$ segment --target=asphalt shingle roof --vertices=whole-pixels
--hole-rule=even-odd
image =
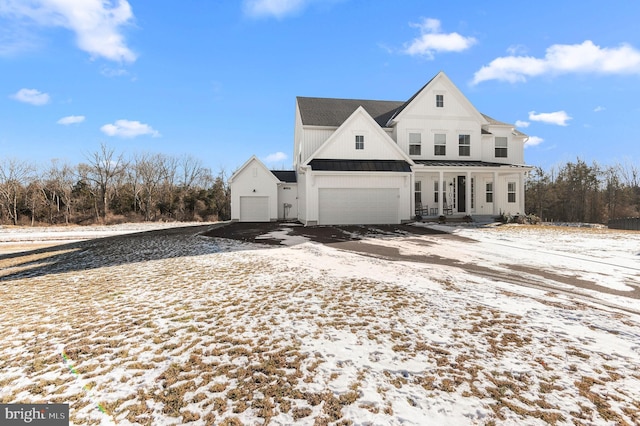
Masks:
[[[358,107],[362,106],[367,112],[381,127],[385,127],[388,121],[393,115],[398,108],[402,106],[405,102],[397,101],[385,101],[329,98],[301,97],[297,97],[297,100],[303,124],[307,125],[328,126],[339,127]]]

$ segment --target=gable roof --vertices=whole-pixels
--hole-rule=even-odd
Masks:
[[[278,179],[282,182],[287,183],[296,183],[297,181],[296,172],[293,170],[271,170],[271,173]]]
[[[296,97],[303,125],[309,125],[339,127],[361,106],[365,109],[370,116],[382,127],[385,127],[387,122],[394,114],[397,108],[402,106],[404,102],[400,101],[390,101],[368,100],[329,98],[305,97]]]
[[[421,95],[427,88],[433,84],[435,85],[437,80],[442,80],[446,86],[448,86],[450,90],[458,99],[461,104],[466,105],[470,112],[476,115],[480,120],[484,120],[484,117],[467,98],[449,78],[443,71],[440,71],[397,110],[389,119],[386,125],[389,127],[402,113],[405,109]]]
[[[387,125],[400,113],[423,91],[426,87],[430,85],[432,81],[436,78],[438,74],[435,74],[437,75],[433,77],[415,93],[405,102],[398,108],[394,112],[392,116],[390,117],[385,125]]]
[[[315,158],[333,158],[331,154],[327,155],[326,151],[331,149],[331,148],[341,136],[350,126],[353,123],[359,119],[363,119],[366,127],[379,136],[378,141],[386,145],[391,152],[395,154],[396,159],[401,159],[410,164],[414,164],[412,160],[384,130],[379,125],[364,108],[363,106],[358,106],[356,110],[333,132],[330,137],[321,144],[307,159],[306,164],[311,160]],[[357,159],[363,159],[362,157]]]
[[[242,166],[235,171],[227,182],[232,183],[236,177],[240,176],[248,167],[252,163],[256,163],[264,171],[273,178],[273,181],[277,183],[277,177],[265,166],[263,162],[258,159],[255,155],[252,155]]]
[[[444,78],[461,97],[488,125],[514,126],[497,120],[478,111],[451,81],[441,70],[406,101],[391,101],[333,98],[305,97],[297,96],[297,103],[303,125],[334,127],[340,127],[361,105],[380,127],[390,127],[392,121],[426,89],[437,78]],[[526,135],[514,128],[513,135],[526,137]],[[487,130],[482,128],[482,134],[492,134]]]

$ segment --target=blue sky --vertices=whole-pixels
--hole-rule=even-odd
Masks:
[[[80,164],[103,143],[124,154],[153,153],[196,156],[215,171],[232,172],[254,153],[272,168],[291,167],[295,96],[307,96],[395,100],[406,100],[442,69],[480,111],[499,120],[515,124],[530,137],[525,153],[526,163],[547,169],[579,158],[607,165],[640,162],[640,60],[639,1],[448,2],[355,0],[255,0],[233,1],[195,0],[0,0],[0,158],[16,158],[47,166],[52,158]]]

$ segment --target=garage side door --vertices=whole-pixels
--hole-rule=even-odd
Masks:
[[[270,221],[269,202],[269,197],[259,196],[240,196],[240,222],[266,222]]]
[[[319,193],[319,224],[324,225],[353,224],[392,224],[399,223],[398,211],[399,195],[399,189],[395,188],[320,188]]]

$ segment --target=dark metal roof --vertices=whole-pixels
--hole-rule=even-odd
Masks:
[[[426,166],[439,167],[445,166],[454,167],[530,167],[525,165],[516,165],[505,163],[490,162],[480,161],[468,161],[446,160],[422,160],[414,159],[413,161],[417,164]]]
[[[385,127],[388,120],[392,117],[396,110],[405,103],[401,101],[388,101],[344,99],[306,97],[297,97],[297,101],[303,125],[311,125],[339,127],[361,105],[367,112],[381,127]]]
[[[411,167],[406,161],[400,160],[350,160],[328,159],[314,159],[309,164],[314,171],[363,171],[386,172],[411,172]]]
[[[297,177],[295,171],[291,170],[271,170],[271,172],[276,178],[282,182],[289,183],[296,183],[297,181]]]

